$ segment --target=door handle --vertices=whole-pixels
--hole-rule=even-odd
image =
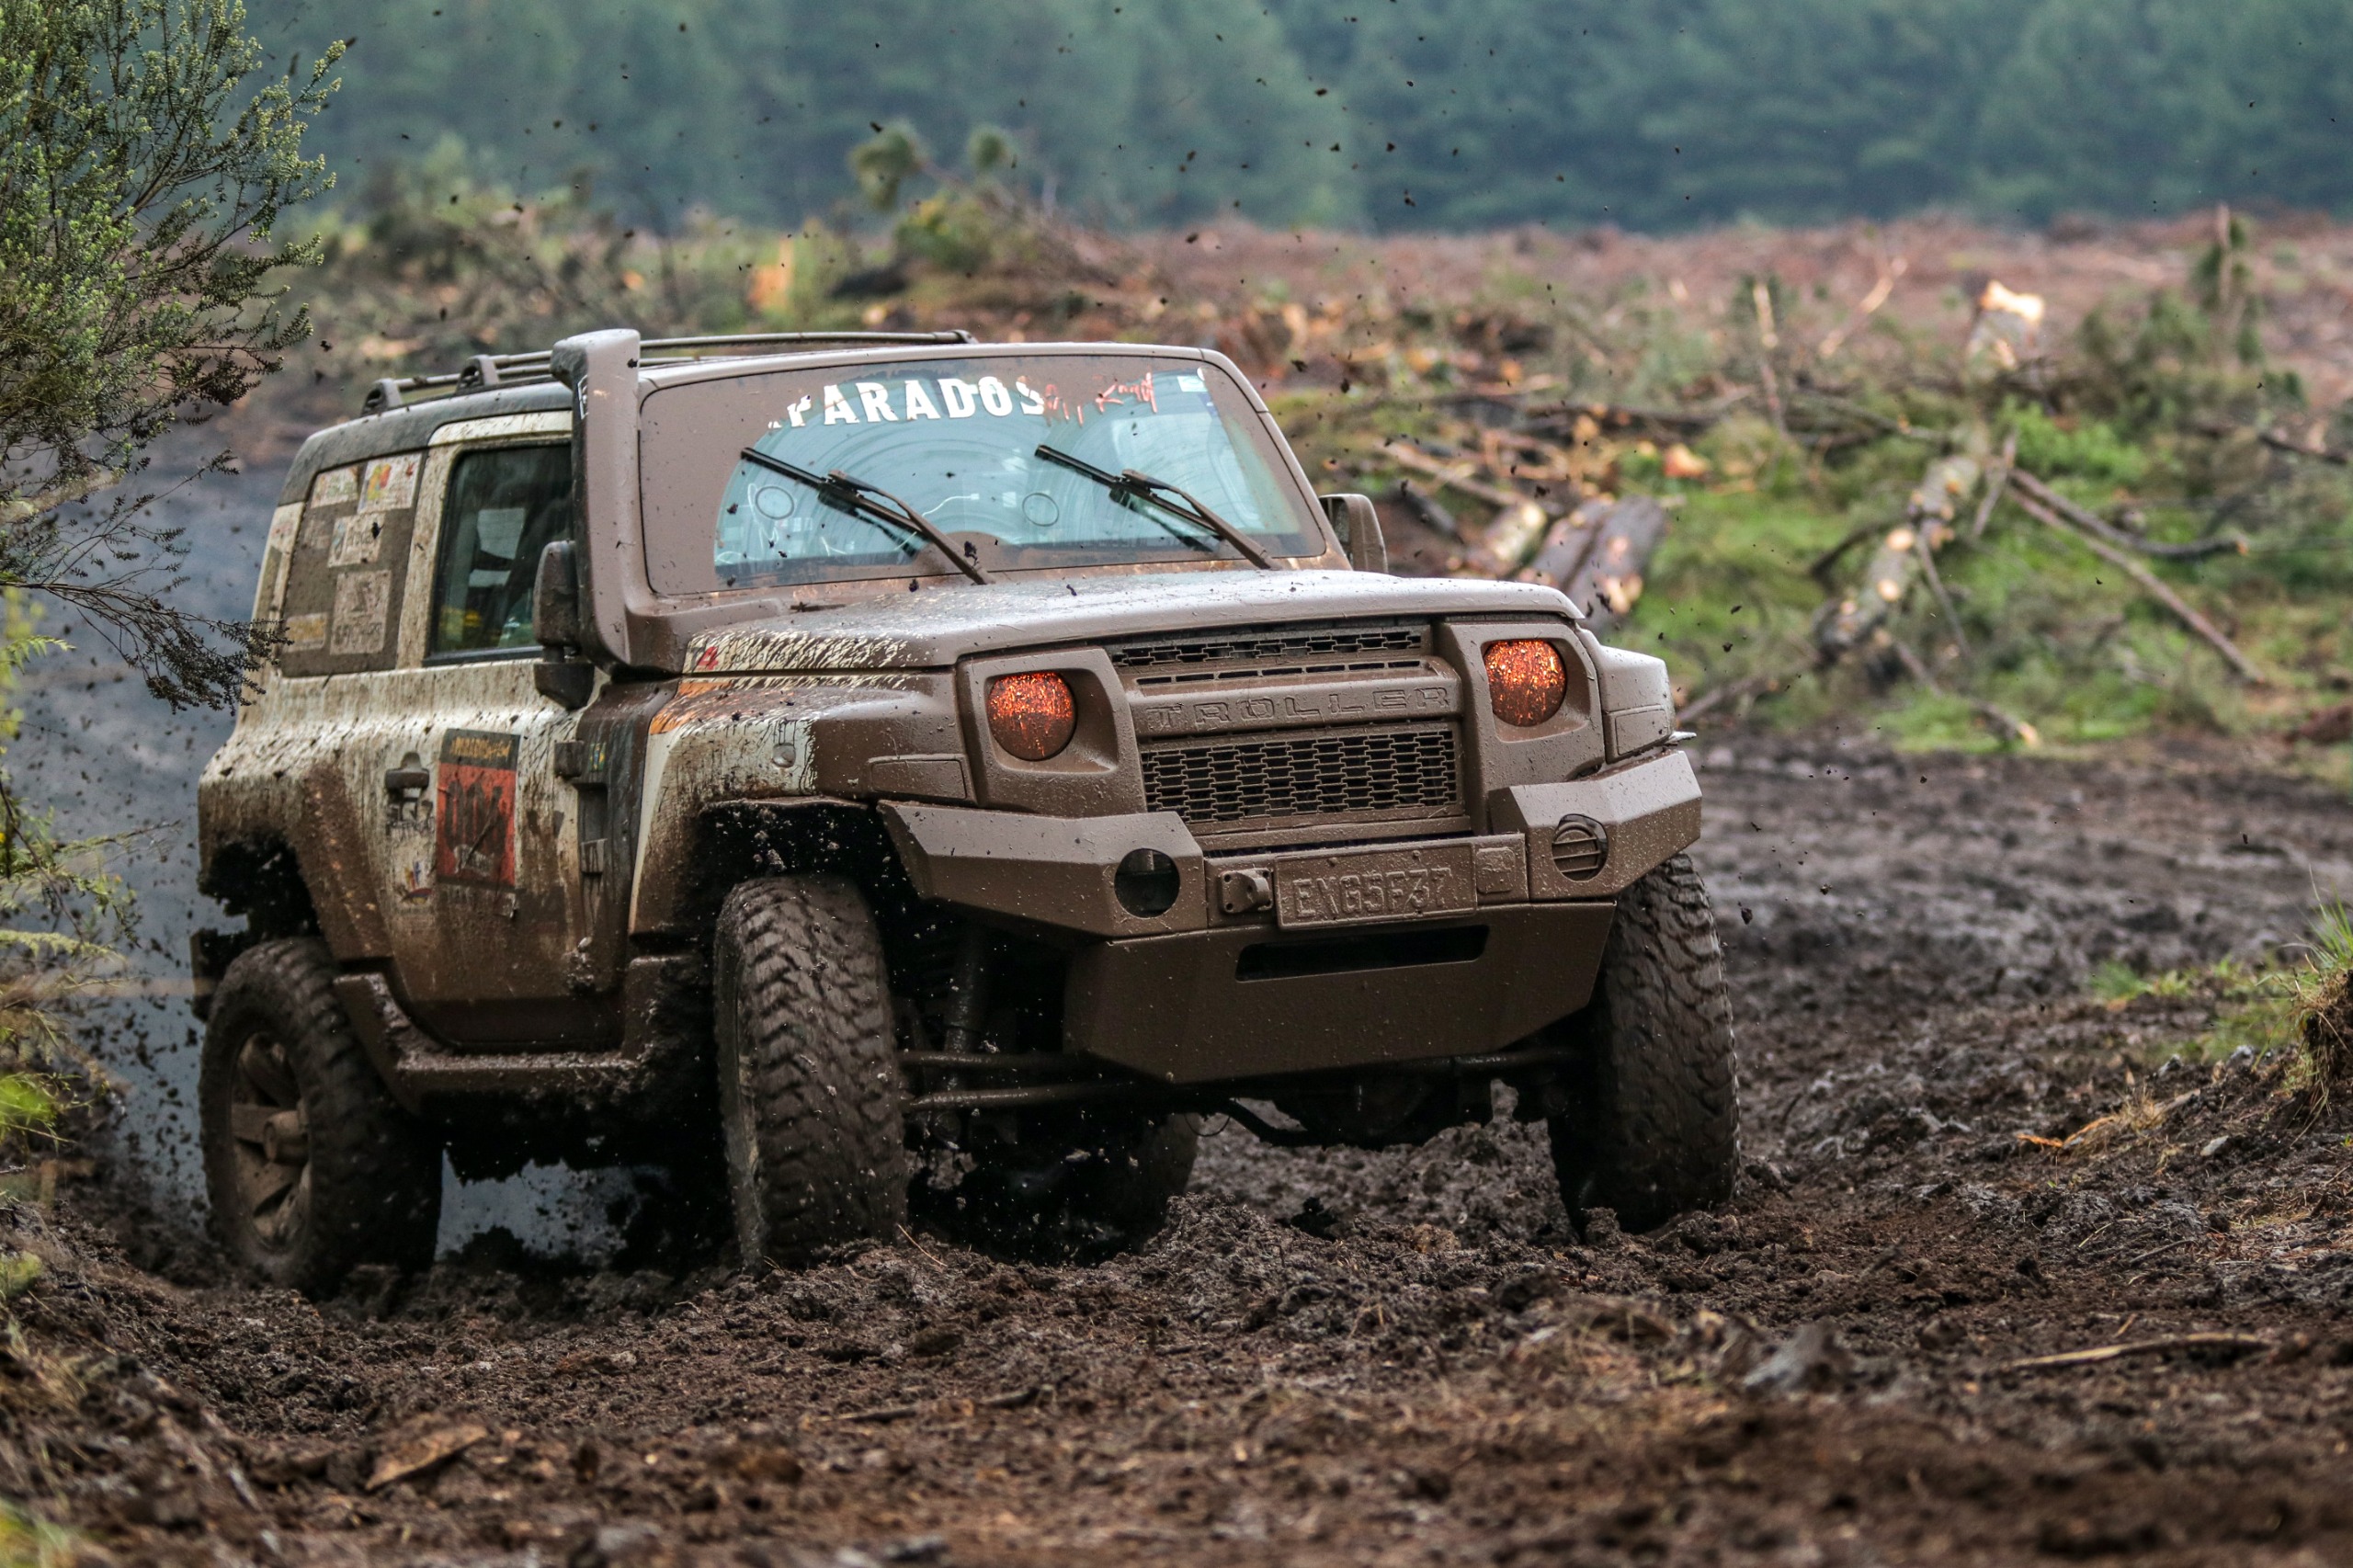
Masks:
[[[397,801],[420,799],[431,785],[431,774],[429,768],[403,767],[387,769],[383,778],[388,797]]]

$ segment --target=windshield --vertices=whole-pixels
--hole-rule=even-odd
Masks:
[[[1093,353],[922,359],[728,379],[659,390],[645,403],[647,547],[654,587],[665,594],[892,574],[950,575],[955,569],[913,528],[863,515],[782,471],[741,456],[746,447],[814,476],[839,472],[904,501],[950,540],[965,559],[991,572],[1105,563],[1212,559],[1242,563],[1233,547],[1180,512],[1038,455],[1041,444],[1114,474],[1131,469],[1183,488],[1274,556],[1318,555],[1325,546],[1294,483],[1278,471],[1281,458],[1244,393],[1213,366],[1182,360]]]

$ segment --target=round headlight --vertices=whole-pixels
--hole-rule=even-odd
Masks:
[[[1000,747],[1016,758],[1034,762],[1050,759],[1066,747],[1074,733],[1075,707],[1071,687],[1062,676],[1040,672],[996,677],[988,682],[985,708],[991,734]]]
[[[1484,650],[1483,660],[1494,713],[1504,724],[1523,728],[1536,727],[1552,719],[1561,710],[1567,691],[1567,673],[1561,654],[1552,642],[1539,640],[1514,640],[1489,643]]]

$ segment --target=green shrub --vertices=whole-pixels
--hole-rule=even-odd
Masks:
[[[2134,485],[2146,475],[2152,463],[2148,453],[2105,420],[2081,416],[2062,421],[2031,403],[2013,405],[2005,415],[2018,433],[2018,464],[2043,478],[2075,477],[2118,486]]]

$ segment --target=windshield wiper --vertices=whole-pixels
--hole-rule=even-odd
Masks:
[[[886,491],[837,470],[822,475],[748,447],[741,451],[741,459],[801,483],[854,514],[899,526],[918,535],[975,584],[986,585],[993,580],[983,568],[958,551],[950,539],[907,502]]]
[[[1261,570],[1280,570],[1272,557],[1223,517],[1180,487],[1131,469],[1114,474],[1051,446],[1040,443],[1034,455],[1084,475],[1107,487],[1116,499],[1132,496],[1142,499],[1217,535]],[[1168,495],[1176,496],[1177,502],[1167,500]]]

